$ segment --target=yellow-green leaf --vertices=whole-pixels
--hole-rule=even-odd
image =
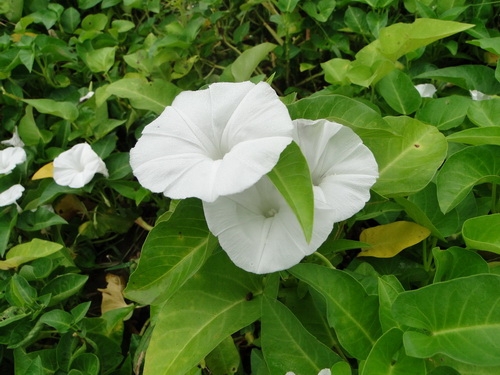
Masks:
[[[53,166],[53,162],[49,162],[51,163],[46,164],[35,172],[36,173],[32,176],[32,180],[36,180],[40,179],[49,178],[53,177],[53,172],[54,168]]]
[[[430,235],[430,230],[422,226],[412,222],[398,221],[389,224],[368,228],[361,232],[360,237],[360,241],[370,244],[371,247],[363,249],[358,256],[371,256],[379,258],[389,258],[394,256],[404,249],[416,244],[426,238]]]

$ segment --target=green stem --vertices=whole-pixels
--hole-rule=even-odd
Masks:
[[[497,213],[497,184],[493,183],[492,186],[492,196],[491,209],[491,213],[493,214]]]
[[[313,255],[314,255],[326,266],[331,269],[336,269],[326,257],[322,254],[318,252],[314,252]]]

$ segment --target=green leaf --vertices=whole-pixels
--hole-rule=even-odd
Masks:
[[[137,268],[131,276],[124,292],[127,298],[131,299],[143,304],[154,304],[161,303],[168,298],[191,277],[200,269],[217,245],[216,239],[208,230],[204,217],[202,206],[199,200],[193,198],[181,201],[168,221],[162,221],[155,226],[148,236],[143,246],[140,260]]]
[[[414,117],[424,123],[436,126],[439,130],[448,130],[462,125],[468,110],[469,106],[472,102],[471,98],[455,95],[435,99],[433,98],[426,101],[423,107],[418,110]]]
[[[392,313],[392,306],[397,296],[405,290],[395,275],[384,275],[378,278],[379,313],[381,326],[383,331],[386,332],[393,328],[401,328],[395,319]]]
[[[232,263],[224,252],[219,252],[208,260],[203,268],[171,297],[166,304],[161,307],[148,349],[144,371],[145,375],[183,374],[195,367],[199,362],[227,337],[242,328],[252,323],[260,317],[262,293],[262,277],[254,274],[248,273],[238,268]],[[250,292],[253,298],[247,298]]]
[[[500,98],[490,98],[492,99],[477,101],[473,101],[471,105],[468,108],[467,115],[470,120],[476,125],[480,127],[498,127],[499,125],[498,120],[500,104]]]
[[[205,358],[205,362],[211,374],[216,375],[227,375],[236,373],[240,364],[240,356],[232,336],[228,336]]]
[[[305,0],[301,5],[302,9],[311,17],[320,22],[326,22],[334,10],[336,3],[335,1],[327,0]]]
[[[449,67],[426,72],[414,77],[418,79],[435,79],[454,84],[466,90],[477,90],[483,93],[492,95],[500,92],[500,82],[496,80],[494,70],[488,67],[481,65],[461,65],[459,66]]]
[[[498,294],[500,287],[500,276],[496,275],[483,274],[465,277],[430,285],[416,290],[401,293],[394,303],[393,312],[398,322],[412,328],[403,335],[407,355],[419,358],[428,358],[436,354],[442,353],[456,360],[478,366],[493,366],[500,365],[500,342],[498,338],[500,334],[500,298]]]
[[[289,270],[294,276],[305,282],[325,297],[327,308],[327,314],[330,325],[335,329],[340,343],[352,357],[359,359],[365,359],[381,333],[381,328],[378,322],[378,296],[368,295],[362,285],[351,276],[345,272],[312,264],[298,264]]]
[[[34,303],[37,296],[37,290],[29,284],[27,280],[23,277],[15,273],[10,280],[7,287],[5,291],[5,298],[10,305],[20,307],[31,307]]]
[[[175,97],[180,91],[175,85],[165,80],[159,79],[149,82],[144,78],[124,78],[110,84],[106,88],[106,93],[129,99],[131,104],[134,108],[150,110],[159,115],[164,110],[166,106],[170,105]]]
[[[383,196],[391,196],[411,194],[420,190],[428,184],[445,158],[447,150],[447,143],[445,137],[433,126],[424,124],[414,119],[402,116],[400,117],[388,117],[384,119],[392,126],[393,132],[373,132],[362,136],[364,143],[373,152],[379,167],[379,178],[373,187],[374,191]]]
[[[302,228],[308,243],[310,242],[313,233],[314,215],[314,199],[311,175],[307,161],[296,143],[292,141],[281,154],[277,164],[268,174],[268,176],[278,190],[285,199],[295,214]]]
[[[4,269],[15,268],[24,263],[40,258],[46,257],[63,249],[63,246],[57,243],[34,238],[32,241],[15,246],[9,250],[6,256],[6,260],[0,260],[0,269]]]
[[[261,320],[262,324],[262,352],[268,367],[271,374],[284,374],[288,371],[293,371],[296,375],[307,374],[317,374],[322,368],[329,368],[335,363],[341,360],[332,350],[318,340],[304,328],[298,319],[282,304],[278,301],[269,298],[265,298],[262,305],[262,316]]]
[[[500,183],[500,146],[490,145],[482,145],[468,147],[450,156],[446,161],[437,175],[437,195],[440,208],[443,213],[447,213],[459,204],[472,190],[475,185],[487,182],[496,183]]]
[[[11,232],[16,224],[18,215],[16,210],[13,210],[14,214],[9,216],[5,211],[0,212],[0,257],[4,258],[3,257],[9,243],[10,239]],[[0,262],[0,270],[1,268],[1,264]]]
[[[64,31],[69,34],[73,33],[73,32],[77,27],[80,23],[81,17],[80,19],[80,14],[77,9],[76,9],[72,7],[68,7],[70,8],[66,8],[64,12],[62,13],[60,21]]]
[[[493,37],[489,38],[478,39],[467,41],[467,43],[481,47],[481,48],[494,54],[500,55],[500,37]]]
[[[118,47],[105,47],[97,49],[89,50],[79,49],[77,48],[78,53],[91,72],[95,73],[108,72],[112,67],[115,62],[115,53]]]
[[[120,153],[115,153],[106,158],[105,162],[108,170],[109,174],[108,180],[120,180],[132,174],[132,170],[129,161],[129,152],[118,152]]]
[[[490,215],[487,215],[475,217],[468,220],[463,224],[462,234],[466,243],[467,247],[478,250],[484,250],[499,254],[500,254],[500,231],[498,230],[500,223],[500,214],[494,214]]]
[[[33,116],[33,106],[27,105],[25,110],[26,112],[20,121],[19,126],[19,134],[24,143],[28,146],[35,146],[40,143],[47,144],[51,140],[53,136],[52,132],[48,131],[44,129],[40,129],[37,125]]]
[[[46,294],[51,294],[50,304],[48,305],[52,306],[65,300],[77,293],[81,289],[88,279],[88,275],[71,274],[66,274],[60,275],[48,282],[41,290],[41,295]]]
[[[450,134],[446,139],[450,142],[454,142],[467,144],[474,145],[485,145],[487,144],[500,146],[500,127],[493,127],[489,127],[475,128],[468,129],[458,132]]]
[[[243,52],[231,65],[231,72],[236,82],[241,82],[249,80],[255,70],[261,61],[263,61],[268,55],[268,54],[276,48],[276,44],[266,42],[255,46]]]
[[[377,83],[376,88],[379,93],[389,105],[392,109],[401,114],[407,115],[413,113],[420,107],[422,100],[421,96],[415,88],[409,76],[399,70],[394,70],[388,74]]]
[[[74,358],[71,363],[72,370],[79,370],[82,374],[89,375],[98,375],[100,368],[100,363],[99,359],[95,354],[91,353],[82,353]]]
[[[20,214],[18,219],[17,226],[19,229],[27,231],[37,231],[55,225],[67,224],[67,221],[47,208],[42,206],[36,209],[36,211],[25,211]]]
[[[73,316],[69,313],[65,311],[57,309],[55,309],[45,313],[40,317],[39,322],[46,324],[56,329],[58,333],[64,333],[68,332],[72,325],[74,321]]]
[[[432,253],[436,264],[436,271],[434,277],[434,283],[445,281],[461,277],[469,276],[484,273],[489,273],[489,267],[487,262],[479,255],[473,251],[464,249],[459,247],[451,247],[445,250],[441,250],[437,248],[432,249]]]
[[[298,0],[278,0],[276,6],[283,12],[293,12],[298,3]]]
[[[415,358],[406,355],[404,351],[402,338],[404,334],[399,328],[393,328],[380,337],[370,352],[359,375],[384,375],[388,374],[395,375],[427,375],[426,365],[423,359]]]
[[[79,113],[77,108],[75,104],[71,102],[60,101],[56,101],[51,99],[23,99],[22,101],[34,107],[37,111],[41,113],[50,114],[64,119],[69,121],[73,121],[77,118]]]
[[[367,34],[368,30],[368,24],[366,18],[366,13],[362,9],[352,6],[348,6],[348,7],[344,15],[344,21],[351,31],[358,34]]]

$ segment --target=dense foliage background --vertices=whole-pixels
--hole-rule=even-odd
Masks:
[[[0,372],[7,374],[140,374],[146,361],[146,373],[178,374],[316,374],[319,369],[333,366],[333,374],[478,374],[497,374],[500,370],[500,266],[500,213],[497,185],[500,181],[500,3],[495,1],[435,0],[180,1],[140,0],[8,0],[0,3],[0,140],[9,140],[17,129],[28,159],[0,177],[0,193],[17,183],[26,189],[18,203],[0,207]],[[336,224],[328,241],[313,255],[289,271],[260,277],[233,267],[199,219],[203,215],[198,200],[177,202],[144,189],[133,177],[127,156],[143,129],[183,90],[196,90],[216,81],[249,81],[269,80],[288,108],[292,118],[328,118],[353,128],[373,152],[379,165],[380,177],[365,208],[349,220]],[[87,141],[108,166],[109,178],[99,175],[81,189],[58,186],[51,177],[50,164],[61,152]],[[183,259],[159,261],[150,254],[177,241],[178,227],[198,229]],[[438,92],[423,98],[413,85],[432,82]],[[472,100],[471,89],[487,95],[486,100]],[[148,274],[152,266],[159,266],[158,274]],[[209,318],[188,313],[205,311]]]

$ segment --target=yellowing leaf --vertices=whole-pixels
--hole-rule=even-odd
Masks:
[[[102,294],[101,313],[103,314],[109,311],[129,306],[126,303],[123,297],[123,290],[125,286],[124,280],[119,276],[112,274],[106,274],[107,287],[104,289],[98,289]]]
[[[400,221],[392,223],[369,228],[362,231],[360,235],[360,241],[370,244],[371,247],[363,249],[357,256],[371,256],[379,258],[389,258],[394,256],[404,249],[416,244],[426,238],[430,235],[430,230],[413,222]]]
[[[53,171],[54,167],[52,162],[50,162],[42,167],[32,176],[32,180],[37,180],[47,178],[52,178],[53,176]]]
[[[72,194],[67,194],[60,198],[54,205],[54,210],[57,214],[63,218],[68,221],[74,217],[79,214],[83,216],[87,211],[87,210],[83,202],[76,195]]]

